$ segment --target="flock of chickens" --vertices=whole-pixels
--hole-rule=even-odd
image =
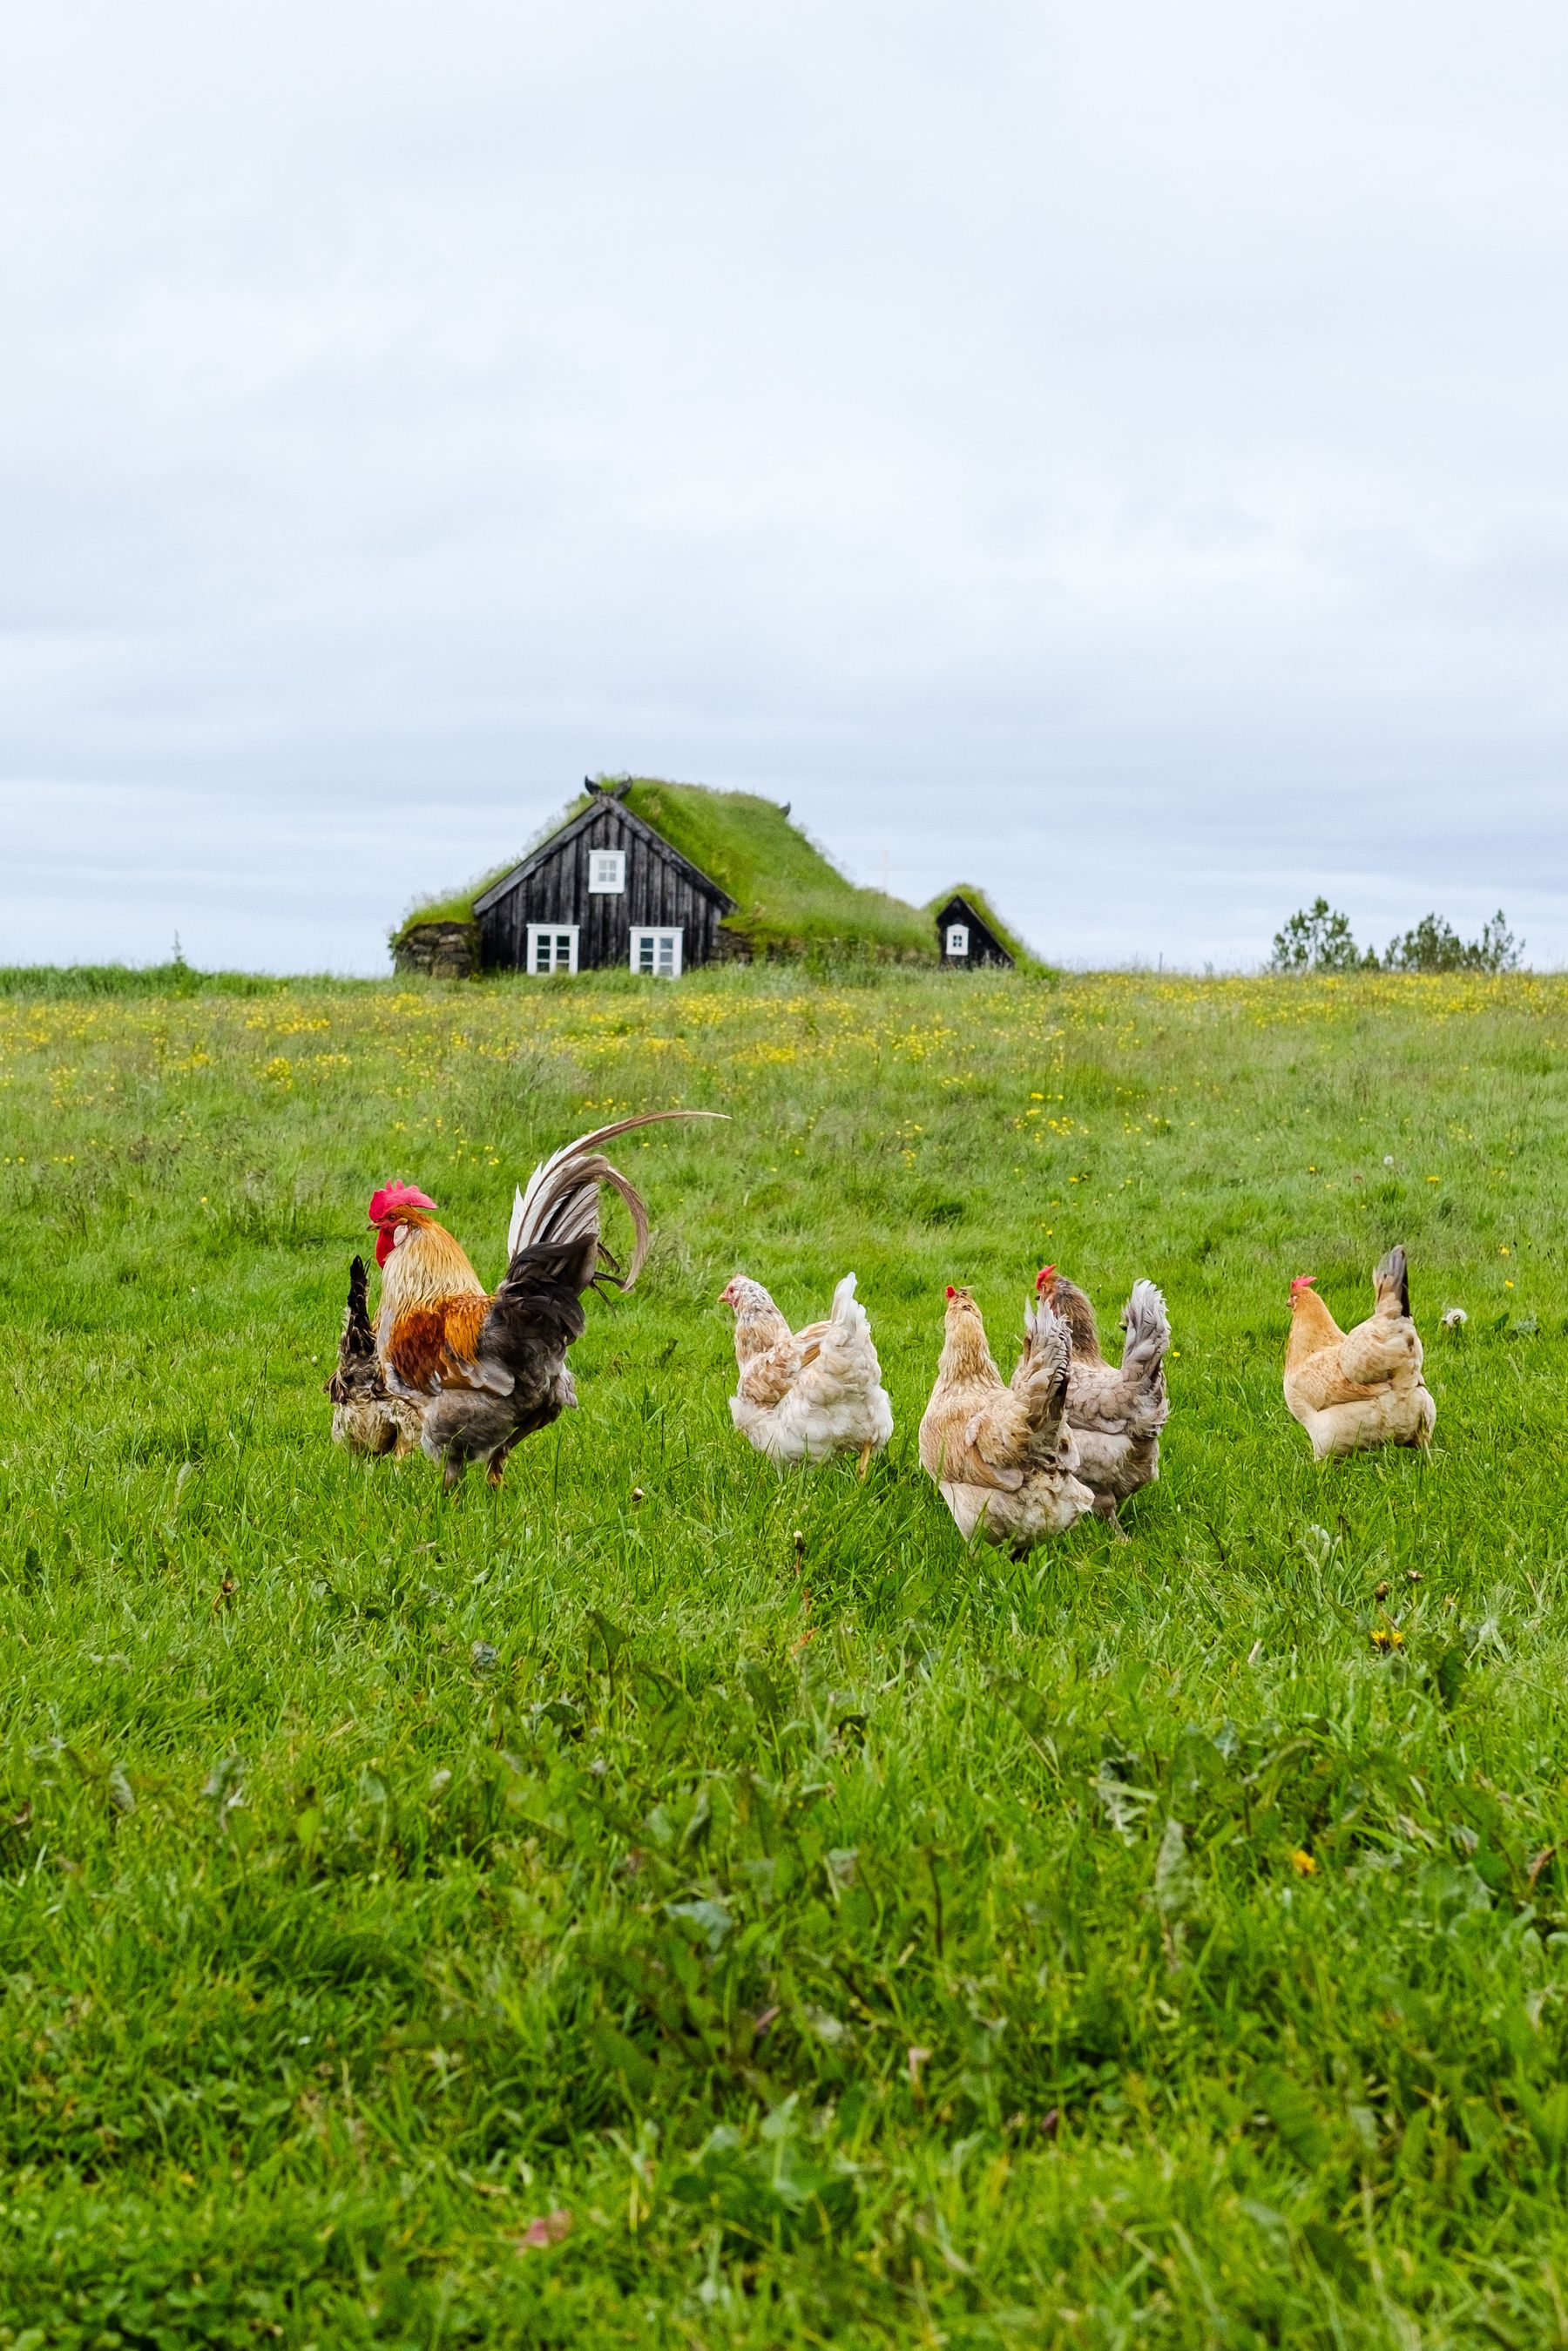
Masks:
[[[606,1280],[629,1290],[646,1259],[650,1223],[640,1193],[601,1154],[609,1139],[655,1123],[720,1115],[678,1109],[628,1118],[580,1137],[542,1164],[515,1197],[504,1280],[488,1293],[423,1192],[399,1183],[377,1190],[368,1210],[382,1280],[379,1317],[370,1319],[367,1267],[355,1257],[337,1369],[329,1384],[336,1442],[370,1456],[423,1449],[455,1487],[475,1462],[498,1485],[511,1447],[578,1402],[566,1353],[586,1327],[583,1296]],[[1136,1281],[1124,1311],[1121,1364],[1106,1362],[1088,1296],[1048,1265],[1025,1310],[1021,1354],[1005,1383],[990,1353],[980,1312],[967,1289],[948,1287],[943,1353],[919,1432],[919,1455],[966,1541],[978,1537],[1020,1555],[1091,1511],[1114,1522],[1120,1503],[1158,1477],[1159,1438],[1170,1411],[1164,1370],[1171,1335],[1163,1295],[1151,1280]],[[829,1318],[794,1332],[762,1284],[737,1274],[721,1295],[733,1311],[739,1384],[730,1407],[737,1429],[780,1468],[857,1454],[862,1476],[894,1425],[868,1319],[851,1273],[838,1284]],[[1304,1276],[1294,1280],[1283,1392],[1320,1458],[1378,1444],[1426,1445],[1437,1409],[1422,1380],[1422,1348],[1410,1311],[1405,1249],[1396,1246],[1374,1271],[1375,1313],[1345,1334]],[[632,1217],[634,1246],[624,1275],[601,1239],[599,1200],[606,1185],[620,1194]]]

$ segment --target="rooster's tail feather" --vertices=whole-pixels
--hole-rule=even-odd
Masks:
[[[521,1249],[543,1243],[569,1243],[593,1236],[600,1259],[623,1290],[632,1287],[647,1255],[650,1230],[646,1207],[634,1186],[602,1155],[597,1146],[621,1134],[654,1123],[681,1119],[722,1118],[727,1114],[694,1109],[674,1109],[638,1114],[601,1127],[570,1142],[535,1169],[526,1189],[517,1189],[508,1235],[508,1260]],[[600,1239],[600,1189],[606,1183],[621,1195],[632,1218],[634,1236],[631,1264],[623,1278]]]

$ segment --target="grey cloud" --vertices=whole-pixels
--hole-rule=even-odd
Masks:
[[[1568,730],[1560,648],[1568,568],[1568,334],[1560,317],[1568,173],[1557,115],[1568,28],[1544,5],[1504,7],[1480,39],[1469,10],[1108,8],[486,6],[111,12],[67,2],[0,31],[0,288],[12,357],[0,383],[0,802],[11,852],[0,875],[0,956],[163,954],[174,927],[199,960],[377,968],[387,925],[414,893],[504,856],[593,768],[636,768],[776,791],[858,875],[922,896],[961,873],[983,883],[1040,948],[1068,958],[1255,962],[1290,906],[1323,886],[1378,940],[1433,904],[1472,925],[1501,900],[1542,960],[1568,960],[1562,810]]]

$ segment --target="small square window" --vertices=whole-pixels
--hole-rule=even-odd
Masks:
[[[631,931],[631,968],[634,971],[659,977],[675,977],[682,974],[683,931],[679,928],[663,929],[637,927]]]
[[[969,932],[967,925],[954,924],[947,926],[946,936],[946,952],[949,957],[967,957],[969,951]]]
[[[589,852],[589,890],[591,894],[623,894],[625,890],[625,874],[626,854],[623,851],[595,849]]]

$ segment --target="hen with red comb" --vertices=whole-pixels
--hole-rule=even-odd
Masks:
[[[1044,1311],[1041,1351],[1030,1379],[1011,1390],[1004,1384],[988,1350],[981,1313],[967,1288],[947,1286],[944,1349],[936,1382],[919,1428],[919,1455],[966,1541],[977,1538],[1022,1556],[1045,1536],[1067,1530],[1092,1508],[1092,1495],[1077,1475],[1077,1448],[1065,1412],[1071,1342],[1064,1322]]]
[[[1423,1349],[1411,1314],[1406,1251],[1396,1244],[1374,1269],[1375,1312],[1348,1332],[1342,1331],[1308,1275],[1297,1277],[1290,1284],[1291,1320],[1283,1381],[1287,1407],[1308,1432],[1317,1459],[1386,1445],[1425,1447],[1431,1439],[1437,1406],[1422,1378]]]

